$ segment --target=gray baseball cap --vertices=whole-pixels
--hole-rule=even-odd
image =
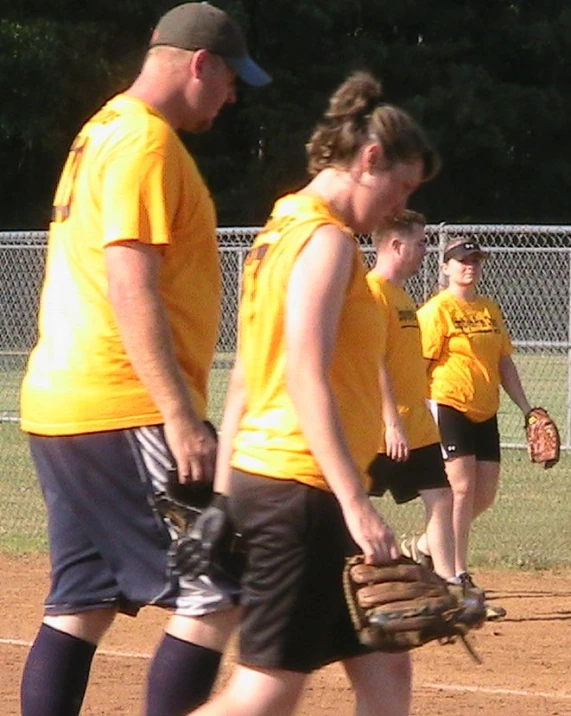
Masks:
[[[188,50],[205,49],[221,57],[237,74],[246,83],[253,86],[262,86],[271,82],[271,77],[249,56],[245,36],[238,24],[222,10],[206,2],[189,2],[172,8],[160,19],[152,35],[150,43],[151,47],[163,45]]]

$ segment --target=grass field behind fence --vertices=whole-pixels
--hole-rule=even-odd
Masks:
[[[502,455],[502,474],[500,491],[496,505],[475,524],[472,542],[472,565],[479,566],[521,568],[528,569],[571,566],[571,501],[569,497],[569,476],[571,472],[571,454],[566,453],[557,467],[547,471],[529,463],[525,451],[520,449],[504,449]],[[44,509],[28,453],[27,441],[15,422],[0,422],[0,550],[12,553],[38,552],[46,550]],[[563,356],[519,356],[516,361],[533,403],[549,405],[562,427],[566,425],[567,383],[567,358]],[[420,530],[423,523],[423,510],[419,502],[397,507],[389,496],[377,501],[378,506],[398,534]],[[503,400],[500,412],[500,423],[503,441],[509,443],[522,441],[521,416],[509,400]],[[16,411],[20,372],[5,369],[0,375],[0,414]],[[210,415],[217,424],[222,412],[229,368],[220,366],[212,371]]]

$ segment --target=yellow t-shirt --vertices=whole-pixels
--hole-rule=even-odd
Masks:
[[[349,448],[363,475],[364,485],[368,484],[366,469],[376,454],[381,426],[380,393],[378,389],[378,366],[381,337],[377,309],[366,283],[366,271],[357,243],[351,233],[320,199],[302,195],[288,195],[277,202],[268,223],[256,240],[245,265],[239,321],[239,355],[245,368],[247,392],[247,404],[234,443],[233,466],[248,472],[281,479],[293,479],[325,490],[329,488],[303,434],[285,382],[285,348],[284,319],[287,287],[296,258],[319,226],[334,224],[344,231],[354,244],[353,271],[341,315],[329,378]]]
[[[420,308],[417,314],[421,329],[423,356],[432,361],[429,368],[429,386],[431,399],[465,413],[473,422],[482,422],[496,415],[499,405],[499,389],[501,382],[499,370],[500,357],[511,355],[513,348],[499,306],[490,298],[479,296],[473,301],[461,300],[444,289]]]
[[[416,315],[416,307],[411,298],[404,289],[390,282],[374,271],[370,271],[367,276],[369,287],[379,307],[383,329],[383,336],[381,344],[382,353],[391,383],[395,400],[409,443],[410,449],[415,449],[439,442],[440,436],[434,420],[427,406],[428,386],[425,365],[422,353],[420,331]],[[383,430],[379,453],[387,452]]]
[[[159,277],[159,291],[167,312],[177,357],[198,412],[205,416],[208,375],[217,339],[221,294],[221,282],[213,201],[197,168],[176,133],[159,113],[137,99],[121,94],[111,99],[81,130],[72,147],[57,188],[49,236],[46,271],[41,298],[38,341],[31,354],[21,390],[22,430],[43,435],[62,435],[124,428],[159,423],[163,420],[125,353],[108,295],[104,250],[107,245],[126,240],[165,246]]]

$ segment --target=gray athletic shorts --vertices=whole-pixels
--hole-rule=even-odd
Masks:
[[[70,436],[51,437],[30,435],[30,446],[47,508],[51,570],[51,588],[45,603],[46,615],[70,614],[111,606],[134,616],[140,607],[147,605],[161,606],[187,616],[199,616],[235,606],[240,586],[233,580],[216,581],[205,575],[194,581],[172,573],[168,566],[168,551],[176,534],[173,526],[157,509],[156,500],[165,490],[168,469],[172,467],[172,458],[166,445],[162,425]]]

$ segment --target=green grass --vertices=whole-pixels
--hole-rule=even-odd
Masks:
[[[529,401],[533,405],[540,405],[547,408],[557,423],[561,431],[561,437],[564,444],[570,445],[571,440],[568,423],[568,389],[569,359],[565,354],[529,355],[520,355],[516,353],[513,358]],[[502,390],[499,416],[500,432],[503,444],[522,444],[524,439],[522,414]]]
[[[42,497],[35,476],[34,470],[29,453],[27,438],[20,430],[16,423],[0,423],[0,550],[11,552],[28,552],[45,551],[46,547],[45,529],[46,525],[45,512]]]
[[[471,564],[478,566],[536,569],[571,566],[571,521],[569,517],[569,476],[571,472],[571,453],[566,453],[557,467],[548,471],[529,463],[524,449],[504,449],[502,455],[502,475],[497,503],[474,526],[472,541]],[[45,531],[45,512],[29,455],[26,437],[20,432],[16,423],[0,423],[0,550],[12,553],[44,552],[46,548]],[[567,359],[563,356],[518,356],[517,362],[532,403],[545,404],[564,427],[566,417]],[[398,535],[412,531],[420,532],[424,521],[422,505],[418,502],[397,507],[389,496],[375,502]],[[211,374],[209,415],[215,424],[219,425],[223,409],[229,370],[222,360]],[[503,401],[499,418],[504,442],[523,442],[522,415],[507,401]],[[16,410],[19,375],[18,371],[4,371],[0,376],[0,411]]]
[[[474,524],[471,539],[470,563],[475,566],[482,566],[529,569],[539,569],[571,566],[571,522],[569,518],[569,476],[571,469],[571,454],[564,454],[560,463],[548,471],[529,463],[526,452],[519,449],[504,449],[502,453],[501,481],[496,504]],[[397,535],[413,532],[421,533],[424,522],[424,512],[420,499],[405,505],[396,505],[389,495],[376,501],[377,507],[387,520]]]

